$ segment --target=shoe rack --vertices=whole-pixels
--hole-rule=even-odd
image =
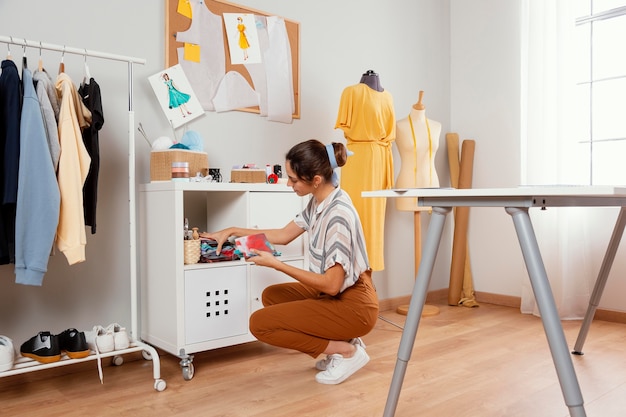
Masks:
[[[121,365],[123,362],[122,355],[141,351],[144,358],[153,362],[154,390],[163,391],[166,387],[166,382],[160,378],[160,360],[156,349],[138,339],[138,298],[136,232],[136,214],[135,141],[134,131],[136,131],[133,107],[133,64],[145,64],[145,59],[95,51],[63,45],[58,45],[7,36],[0,36],[0,42],[9,45],[17,45],[27,48],[51,50],[66,54],[71,54],[127,63],[128,99],[128,162],[129,174],[128,185],[130,220],[129,224],[130,236],[130,247],[129,251],[130,261],[129,281],[131,296],[131,321],[130,336],[131,342],[129,348],[97,355],[93,354],[81,359],[71,359],[64,357],[59,361],[45,364],[26,358],[21,357],[16,360],[12,369],[0,373],[0,377],[6,377],[18,374],[35,371],[109,357],[112,357],[113,364]]]

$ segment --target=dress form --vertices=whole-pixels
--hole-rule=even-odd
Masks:
[[[345,87],[341,95],[335,127],[343,131],[347,148],[355,153],[341,169],[340,185],[343,190],[348,193],[360,217],[364,232],[370,266],[373,271],[384,270],[384,232],[387,203],[385,198],[363,198],[361,194],[365,190],[394,188],[394,174],[392,144],[395,140],[396,132],[396,121],[392,94],[387,90],[380,91],[375,88],[381,88],[378,75],[371,70],[363,74],[362,82]]]
[[[425,107],[422,102],[424,92],[420,90],[418,102],[413,105],[408,116],[404,119],[398,121],[396,127],[396,142],[401,159],[401,168],[396,183],[396,188],[414,188],[439,187],[439,182],[434,163],[435,155],[439,145],[439,138],[441,131],[441,123],[426,118]],[[398,198],[396,202],[396,209],[403,211],[414,211],[414,249],[415,275],[416,277],[421,259],[421,212],[431,208],[417,206],[417,199],[411,198]],[[421,316],[432,316],[439,314],[439,308],[431,305],[424,305]],[[407,315],[409,305],[401,305],[397,307],[397,313]]]
[[[407,117],[397,122],[396,130],[397,134],[396,142],[401,161],[401,167],[396,182],[396,188],[418,188],[439,187],[439,181],[435,165],[435,156],[439,146],[439,138],[441,131],[441,123],[427,118],[425,108],[422,103],[423,91],[420,91],[418,102],[412,106],[410,113]],[[403,211],[419,211],[428,210],[428,207],[421,207],[417,205],[417,199],[407,198],[396,199],[396,209]]]
[[[381,86],[379,76],[374,70],[367,70],[364,74],[363,72],[360,82],[367,85],[374,90],[381,92],[385,89]]]

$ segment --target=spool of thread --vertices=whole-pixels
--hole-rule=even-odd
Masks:
[[[278,183],[279,178],[278,177],[275,173],[271,173],[267,178],[267,183],[271,184],[275,184]]]
[[[172,162],[171,173],[171,181],[177,181],[188,182],[190,181],[189,168],[189,162]]]

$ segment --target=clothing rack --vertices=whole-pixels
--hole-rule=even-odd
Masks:
[[[127,353],[142,351],[144,358],[153,360],[154,389],[162,392],[166,387],[166,382],[160,378],[160,361],[157,351],[151,346],[140,341],[138,337],[137,253],[136,244],[136,190],[135,167],[135,135],[133,101],[133,64],[145,64],[145,59],[60,45],[47,43],[9,36],[0,36],[0,43],[6,44],[8,49],[12,45],[43,50],[50,50],[59,52],[124,62],[128,63],[128,160],[129,176],[128,180],[129,194],[129,216],[130,246],[129,251],[130,261],[131,319],[131,343],[130,348],[99,355],[99,357],[114,356],[113,364],[120,364],[124,361],[119,355]],[[1,377],[80,362],[92,359],[96,359],[98,355],[92,355],[83,359],[64,359],[60,361],[47,364],[40,364],[29,359],[18,360],[13,369],[0,373]]]

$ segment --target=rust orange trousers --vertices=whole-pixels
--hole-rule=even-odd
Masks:
[[[271,345],[297,350],[315,358],[324,352],[331,340],[347,340],[365,335],[374,328],[378,314],[378,299],[371,277],[371,270],[363,273],[355,284],[336,296],[329,296],[298,282],[279,284],[267,287],[263,292],[262,301],[265,307],[253,313],[250,318],[250,330],[257,339]]]

